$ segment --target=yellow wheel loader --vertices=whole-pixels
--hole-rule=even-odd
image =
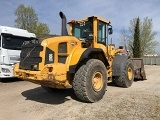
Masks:
[[[122,87],[126,87],[126,88],[131,86],[135,77],[135,72],[138,79],[145,79],[145,72],[140,71],[144,71],[144,67],[141,63],[142,59],[136,60],[140,63],[134,69],[134,59],[130,59],[130,58],[127,54],[123,54],[120,52],[124,49],[120,46],[117,50],[113,44],[108,44],[108,35],[112,34],[112,29],[111,22],[96,16],[92,16],[85,19],[79,20],[73,20],[69,22],[69,35],[67,29],[67,23],[65,15],[61,11],[59,14],[62,20],[62,32],[61,36],[57,36],[40,41],[36,40],[32,40],[31,42],[24,42],[22,48],[20,56],[21,58],[20,63],[17,63],[14,68],[14,72],[15,76],[21,79],[35,83],[40,85],[47,90],[53,90],[70,88],[72,87],[77,97],[83,101],[88,102],[94,102],[98,101],[102,98],[105,93],[107,84],[108,82],[115,81],[116,85]]]

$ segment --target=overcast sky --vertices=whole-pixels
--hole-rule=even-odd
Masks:
[[[75,19],[76,20],[85,18],[88,16],[96,15],[106,19],[110,20],[112,24],[114,32],[112,36],[109,38],[113,38],[113,43],[120,45],[120,30],[124,28],[128,28],[130,20],[134,18],[139,16],[142,21],[144,17],[148,17],[153,19],[153,31],[157,32],[156,39],[159,43],[160,45],[160,0],[88,0],[84,1],[80,0],[30,0],[0,0],[0,25],[13,27],[15,24],[14,20],[17,18],[13,15],[16,9],[20,4],[24,4],[27,8],[27,6],[32,6],[35,10],[38,16],[40,22],[45,23],[49,26],[52,35],[53,34],[60,34],[61,30],[61,20],[59,16],[59,11],[60,11],[64,12],[66,16],[68,21]],[[160,46],[159,44],[156,48],[156,53],[157,51],[160,55]]]

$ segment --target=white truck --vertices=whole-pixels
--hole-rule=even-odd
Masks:
[[[3,78],[10,78],[14,77],[13,72],[13,68],[14,64],[20,61],[20,57],[21,47],[24,41],[29,41],[35,39],[36,37],[34,33],[30,33],[26,30],[15,28],[3,26],[0,26],[0,81]]]

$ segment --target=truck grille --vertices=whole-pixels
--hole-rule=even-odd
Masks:
[[[40,57],[40,53],[43,49],[43,47],[38,43],[29,43],[25,45],[23,45],[20,56],[20,69],[31,70],[38,70],[38,66],[41,61],[42,63],[42,58]]]

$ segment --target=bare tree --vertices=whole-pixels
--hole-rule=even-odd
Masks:
[[[124,27],[121,31],[120,37],[122,45],[124,46],[127,51],[128,49],[128,34],[126,29]]]

